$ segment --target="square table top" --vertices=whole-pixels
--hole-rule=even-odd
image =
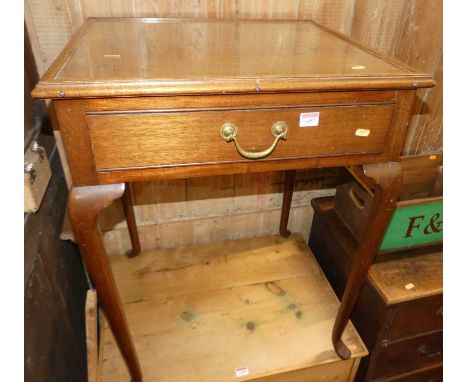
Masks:
[[[88,18],[41,80],[32,95],[38,98],[54,98],[175,94],[275,92],[360,89],[409,88],[433,86],[433,81],[430,76],[393,59],[382,55],[347,38],[307,20],[222,20],[124,18]]]

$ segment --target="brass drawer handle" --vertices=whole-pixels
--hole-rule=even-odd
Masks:
[[[438,349],[430,348],[425,345],[421,345],[417,350],[417,353],[421,355],[429,358],[437,356],[442,354],[442,349]]]
[[[287,136],[287,124],[283,121],[276,121],[272,126],[271,130],[273,135],[275,139],[271,146],[263,151],[255,152],[250,152],[245,150],[241,148],[237,140],[237,135],[238,133],[237,128],[234,124],[230,123],[225,123],[221,128],[221,137],[227,142],[234,141],[236,148],[240,155],[248,159],[259,159],[264,158],[271,154],[274,150],[277,144],[280,139],[286,140]]]

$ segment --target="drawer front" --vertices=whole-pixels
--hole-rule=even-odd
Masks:
[[[371,375],[371,380],[383,377],[389,377],[413,370],[438,364],[442,362],[442,331],[418,337],[403,341],[400,341],[386,345],[382,344],[373,367],[373,375]]]
[[[409,337],[434,331],[442,330],[443,324],[443,295],[436,295],[399,304],[396,308],[395,314],[386,337],[387,340],[394,340],[406,337]]]
[[[443,378],[443,365],[437,365],[439,366],[429,368],[421,369],[414,371],[402,374],[389,378],[384,378],[376,380],[372,380],[372,382],[442,382]]]
[[[238,130],[237,139],[242,149],[251,152],[261,151],[271,146],[274,140],[271,128],[276,121],[283,121],[288,125],[287,140],[279,140],[276,147],[266,160],[273,160],[356,154],[382,153],[386,146],[388,133],[391,126],[394,108],[394,104],[381,104],[377,105],[360,105],[299,108],[291,107],[268,109],[202,111],[189,111],[90,113],[86,117],[97,170],[117,168],[159,167],[174,165],[253,161],[243,157],[237,152],[234,142],[227,142],[221,137],[220,130],[223,124],[230,123],[235,124]],[[299,127],[301,113],[319,112],[318,125],[309,127]]]

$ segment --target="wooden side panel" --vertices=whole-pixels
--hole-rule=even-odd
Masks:
[[[327,364],[323,365],[300,370],[280,374],[261,378],[252,379],[251,382],[300,382],[323,381],[348,382],[354,381],[353,374],[355,370],[354,368],[355,364],[359,365],[359,359],[349,359],[349,360]]]

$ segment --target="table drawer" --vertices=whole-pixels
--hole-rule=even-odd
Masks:
[[[388,344],[382,344],[375,362],[374,372],[371,376],[371,380],[382,377],[387,377],[403,373],[412,370],[434,365],[442,362],[442,331]]]
[[[438,330],[442,330],[443,324],[443,299],[442,294],[438,295],[410,301],[399,304],[398,305],[390,327],[387,334],[386,339],[391,340],[395,340],[400,338],[409,337]]]
[[[272,125],[279,121],[285,122],[287,126],[287,140],[279,139],[275,148],[264,160],[271,160],[371,153],[382,153],[388,141],[387,137],[393,118],[394,104],[315,107],[279,107],[272,109],[177,111],[117,112],[89,113],[86,118],[89,130],[91,144],[97,169],[175,166],[179,165],[250,161],[237,152],[234,142],[225,142],[220,133],[221,127],[228,122],[237,126],[237,138],[239,145],[248,152],[260,152],[271,146],[275,138],[272,133]],[[318,113],[318,120],[308,122],[318,126],[300,127],[301,113]]]

